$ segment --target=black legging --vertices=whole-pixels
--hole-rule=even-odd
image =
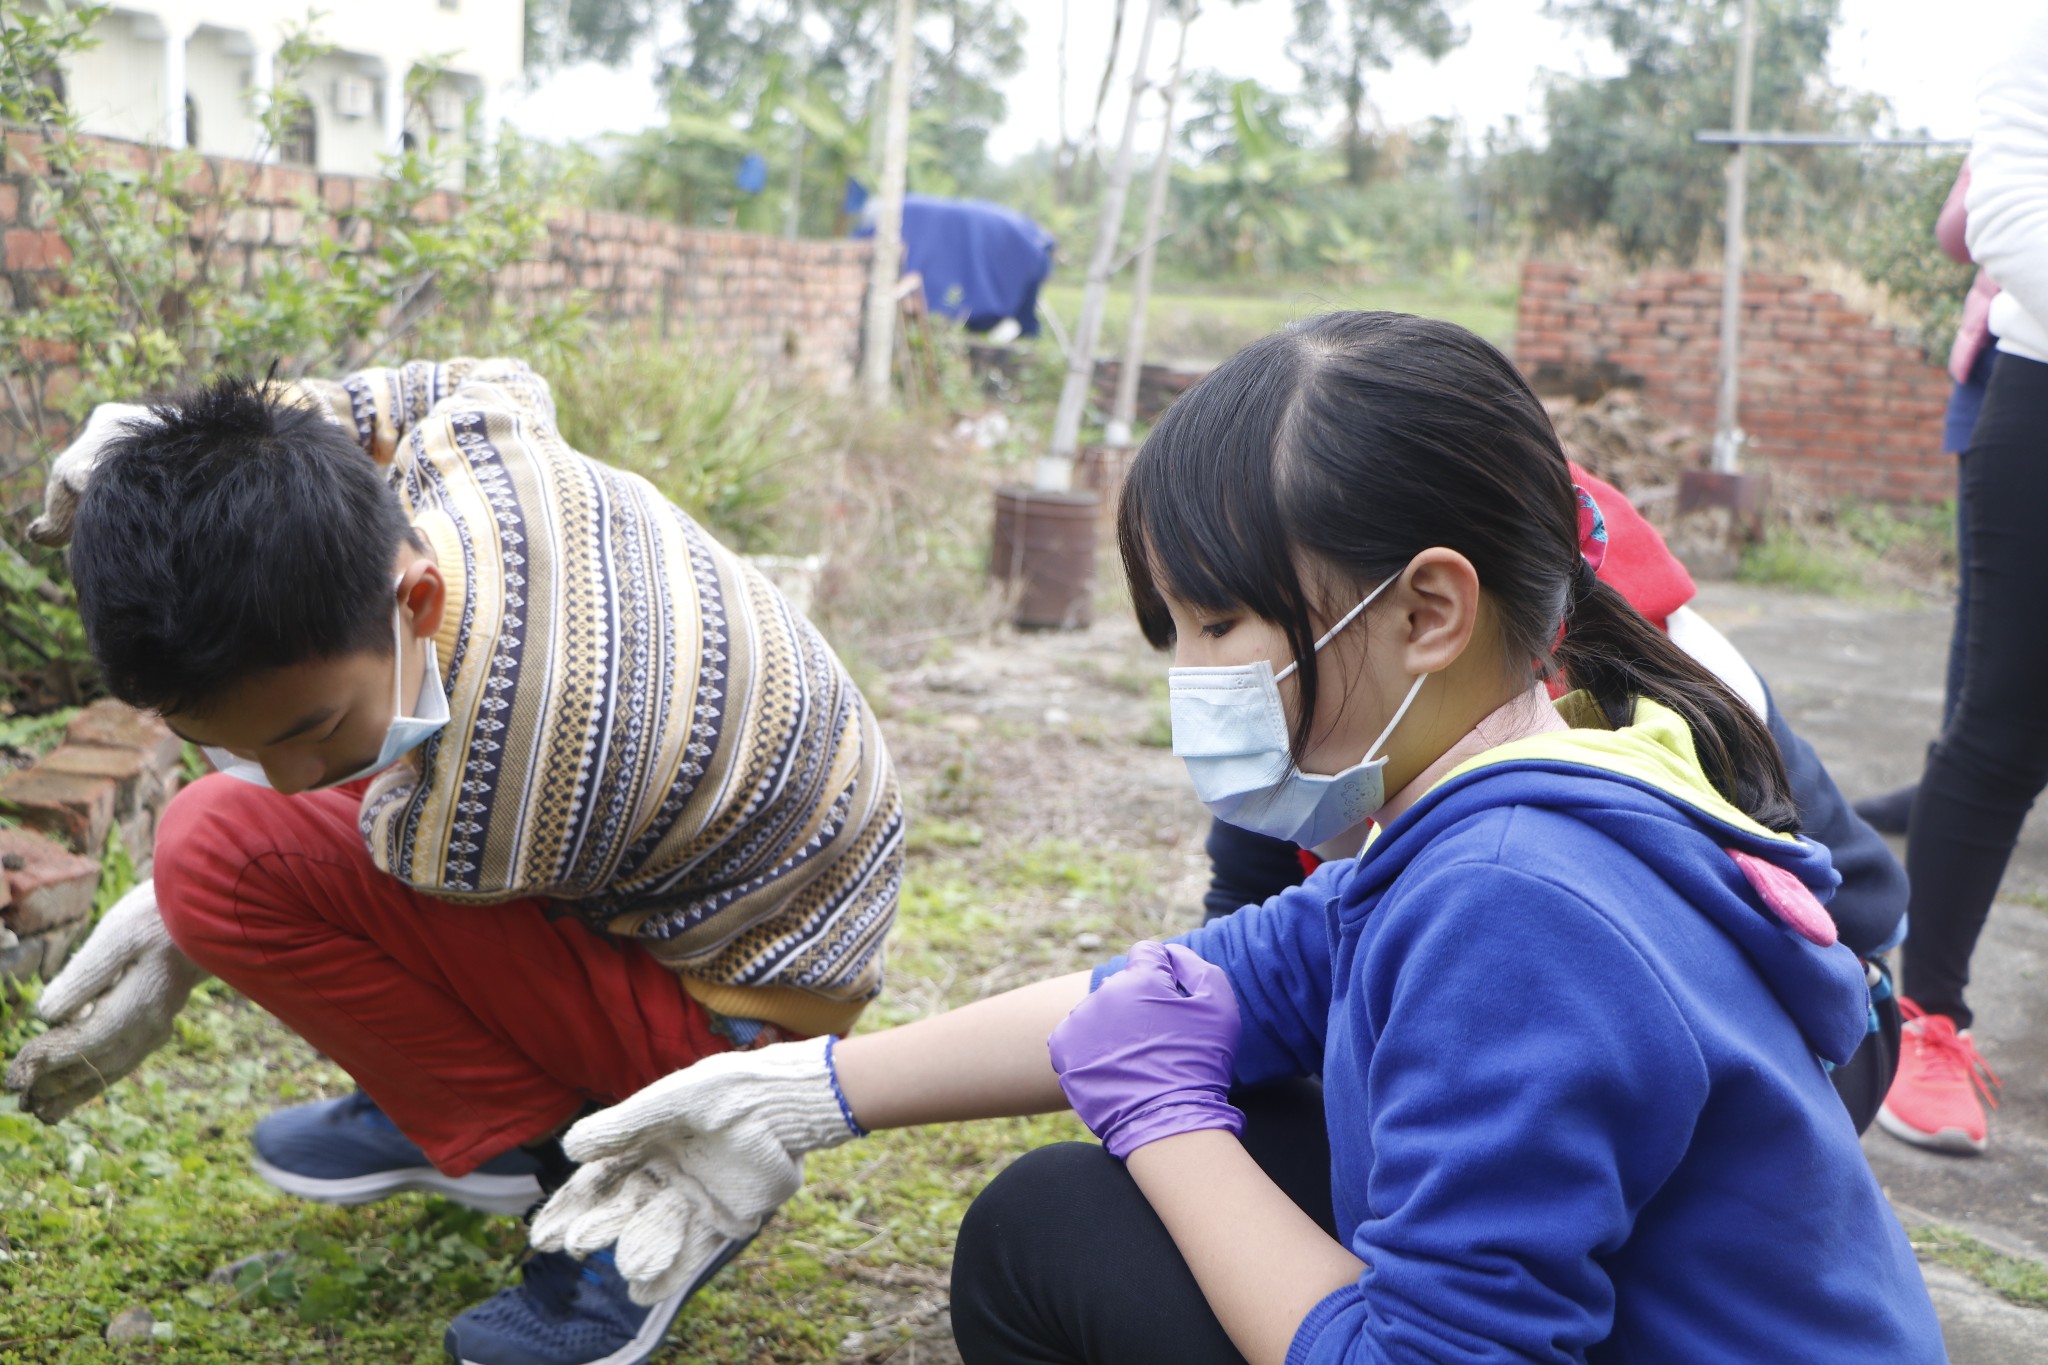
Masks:
[[[1069,1142],[1029,1151],[996,1177],[970,1207],[961,1225],[952,1266],[951,1310],[956,1342],[965,1365],[1241,1365],[1241,1360],[1162,1223],[1121,1162],[1094,1143]],[[1300,1080],[1234,1091],[1231,1098],[1246,1114],[1243,1145],[1268,1176],[1331,1236],[1336,1237],[1331,1194],[1330,1155],[1320,1085]]]
[[[1969,525],[1969,609],[1961,690],[1951,721],[1931,751],[1910,818],[1907,860],[1910,884],[1910,930],[1904,952],[1904,992],[1926,1011],[1948,1015],[1964,1028],[1973,1020],[1964,998],[1971,956],[2028,811],[2048,781],[2048,532],[2048,365],[2002,353],[1995,367],[1961,472],[1960,497]]]

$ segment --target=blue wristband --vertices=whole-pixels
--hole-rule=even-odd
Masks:
[[[849,1129],[857,1137],[864,1138],[870,1134],[856,1119],[842,1090],[833,1060],[833,1050],[839,1040],[836,1035],[828,1035],[825,1048],[825,1061],[829,1082],[843,1118]]]

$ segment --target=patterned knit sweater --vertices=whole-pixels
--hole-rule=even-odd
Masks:
[[[594,928],[638,941],[681,975],[686,990],[713,1012],[809,1033],[846,1031],[880,988],[883,938],[895,915],[902,863],[902,813],[892,768],[873,715],[824,640],[773,586],[642,479],[580,455],[561,440],[546,383],[517,360],[459,360],[363,371],[337,383],[306,381],[300,392],[327,405],[382,467],[438,562],[450,594],[436,646],[452,712],[449,726],[368,788],[360,825],[376,865],[431,896],[462,902],[558,899]]]

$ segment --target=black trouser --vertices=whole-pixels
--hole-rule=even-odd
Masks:
[[[1910,933],[1904,951],[1904,990],[1922,1009],[1950,1016],[1963,1028],[1973,1020],[1964,998],[1971,956],[2028,811],[2048,781],[2048,537],[2041,524],[2048,511],[2048,365],[2006,354],[1999,356],[1961,471],[1961,500],[1969,525],[1969,607],[1961,692],[1944,733],[1930,753],[1909,825]]]
[[[1122,1163],[1093,1143],[1070,1142],[1030,1151],[1005,1170],[975,1200],[962,1222],[953,1262],[951,1308],[955,1337],[965,1365],[1198,1365],[1243,1361],[1215,1317],[1177,1247]],[[1304,1080],[1237,1090],[1231,1098],[1246,1114],[1244,1146],[1269,1177],[1334,1238],[1329,1149],[1320,1085]]]

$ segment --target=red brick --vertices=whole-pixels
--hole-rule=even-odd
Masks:
[[[40,133],[24,130],[6,132],[4,139],[6,153],[5,164],[0,166],[0,171],[38,175],[47,174],[49,167],[44,154],[46,144]]]
[[[162,786],[161,776],[151,765],[148,752],[128,748],[66,744],[43,756],[35,765],[38,771],[102,778],[112,781],[116,789],[112,816],[116,822],[128,820],[140,809],[159,798]]]
[[[20,344],[20,354],[22,359],[35,364],[69,364],[76,361],[79,352],[75,344],[31,337],[24,338]],[[53,398],[46,393],[45,402],[54,402]]]
[[[39,767],[16,771],[0,778],[0,805],[14,813],[23,825],[62,841],[74,851],[94,856],[102,849],[112,820],[116,791],[115,782],[105,778],[44,771]]]
[[[72,720],[67,730],[69,744],[131,749],[142,753],[152,770],[161,776],[177,770],[182,760],[183,743],[161,720],[109,698],[93,703]]]
[[[0,183],[0,224],[13,223],[19,211],[20,196],[18,188],[10,183]]]
[[[97,861],[69,852],[46,838],[26,830],[0,830],[0,852],[10,863],[18,858],[23,865],[3,871],[11,905],[0,911],[0,922],[19,935],[34,934],[87,917],[91,911],[100,871]]]
[[[71,258],[70,249],[58,232],[53,231],[15,228],[6,231],[4,237],[5,268],[10,271],[30,271],[55,269],[67,264]]]

